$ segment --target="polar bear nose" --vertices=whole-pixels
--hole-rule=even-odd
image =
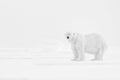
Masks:
[[[69,39],[69,36],[67,36],[67,39]]]

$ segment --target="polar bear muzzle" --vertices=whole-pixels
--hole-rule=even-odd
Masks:
[[[67,39],[69,39],[69,36],[67,36]]]

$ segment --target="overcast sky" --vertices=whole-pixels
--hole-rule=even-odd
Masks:
[[[93,32],[101,34],[105,39],[109,45],[116,46],[120,46],[120,4],[119,6],[120,2],[119,0],[0,0],[0,48],[7,48],[36,47],[40,47],[41,45],[45,45],[45,46],[49,45],[66,44],[66,40],[64,36],[65,31],[66,32],[76,32],[84,34],[93,33]]]

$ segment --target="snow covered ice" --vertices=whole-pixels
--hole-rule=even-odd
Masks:
[[[55,50],[57,51],[52,51],[52,49],[48,51],[37,49],[27,49],[29,50],[23,49],[18,52],[7,50],[9,51],[1,51],[0,56],[0,80],[51,80],[58,80],[56,79],[64,80],[68,79],[71,80],[75,80],[73,79],[80,80],[105,80],[103,79],[110,80],[114,80],[112,79],[119,80],[120,78],[119,76],[120,72],[120,54],[119,56],[120,50],[119,52],[120,47],[110,47],[106,53],[105,52],[105,57],[103,61],[88,61],[88,60],[81,62],[75,62],[70,60],[70,59],[72,56],[72,54],[70,50],[65,51]],[[87,57],[92,57],[88,55]]]

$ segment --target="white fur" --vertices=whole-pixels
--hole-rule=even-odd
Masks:
[[[103,58],[103,54],[106,49],[106,45],[103,39],[100,35],[93,33],[85,35],[80,34],[76,33],[71,33],[67,32],[65,35],[67,36],[65,37],[69,37],[68,41],[71,43],[71,47],[74,55],[74,59],[72,60],[84,60],[84,53],[89,53],[94,55],[95,57],[95,58],[91,60],[102,60]]]

